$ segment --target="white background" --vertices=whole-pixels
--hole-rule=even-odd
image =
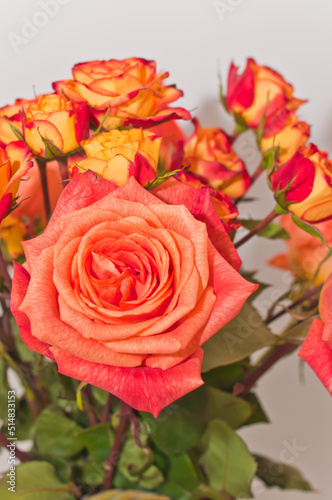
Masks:
[[[1,55],[0,106],[12,103],[16,97],[31,98],[34,94],[33,86],[37,94],[51,91],[51,82],[70,77],[70,70],[74,63],[95,59],[123,58],[133,56],[155,59],[160,70],[168,70],[171,75],[169,81],[185,91],[185,96],[179,103],[200,118],[203,124],[224,126],[230,130],[231,122],[221,110],[218,101],[218,70],[225,78],[231,59],[242,66],[248,56],[281,72],[296,87],[296,97],[309,98],[310,102],[301,108],[299,116],[313,126],[312,140],[332,155],[332,100],[331,25],[332,3],[328,0],[223,0],[230,8],[222,17],[211,0],[62,0],[57,13],[52,17],[39,16],[42,10],[38,0],[1,0],[1,23],[0,46]],[[332,492],[331,476],[332,458],[332,399],[309,369],[305,369],[305,383],[299,383],[299,359],[294,355],[278,364],[259,384],[258,391],[272,424],[254,426],[241,432],[252,451],[262,453],[277,459],[281,457],[286,443],[291,444],[296,441],[304,450],[294,457],[294,465],[301,469],[316,489],[318,493],[284,492],[275,489],[262,491],[257,483],[254,489],[261,500],[330,500]],[[241,253],[246,269],[259,268],[270,256],[284,248],[283,244],[256,240],[247,245]],[[272,197],[265,185],[265,179],[261,179],[252,193],[265,198],[260,202],[246,207],[242,216],[263,217],[273,206]],[[265,267],[259,277],[275,282],[281,290],[288,279],[279,272]],[[24,29],[28,21],[41,26],[27,38]],[[25,41],[17,39],[16,51],[13,45],[13,34],[25,37]]]

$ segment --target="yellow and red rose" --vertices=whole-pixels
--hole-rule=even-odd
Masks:
[[[208,199],[209,193],[205,192],[205,204],[196,203],[199,191],[171,178],[150,194],[132,177],[121,188],[89,172],[74,177],[63,192],[48,226],[43,234],[24,243],[26,262],[23,268],[15,263],[11,308],[20,329],[22,338],[28,347],[54,360],[60,373],[90,383],[114,394],[136,409],[151,412],[157,417],[159,410],[203,384],[200,373],[203,354],[202,345],[224,325],[237,315],[247,298],[257,287],[243,279],[238,272],[240,262],[235,249]]]
[[[148,127],[162,121],[182,118],[187,120],[191,117],[189,112],[182,108],[173,108],[168,106],[184,94],[173,86],[164,85],[164,81],[170,73],[156,73],[156,62],[134,57],[121,60],[93,61],[77,64],[72,68],[73,79],[55,82],[53,86],[56,91],[64,95],[73,101],[87,101],[92,117],[97,124],[101,123],[107,112],[109,113],[102,126],[107,130],[129,125]]]
[[[131,129],[122,131],[114,130],[107,132],[101,133],[87,140],[80,142],[86,154],[87,158],[70,164],[70,171],[72,175],[90,170],[98,174],[97,175],[118,185],[123,185],[132,175],[143,185],[156,177],[156,172],[158,164],[160,147],[162,138],[150,131],[141,129]]]
[[[226,104],[229,112],[239,117],[248,127],[257,129],[265,113],[264,131],[274,128],[274,122],[278,120],[285,123],[290,112],[295,111],[306,101],[293,97],[294,90],[292,85],[284,80],[280,74],[268,67],[259,65],[251,57],[247,62],[246,67],[242,74],[237,73],[239,68],[232,64],[229,71]]]
[[[89,124],[88,109],[85,102],[78,102],[72,103],[63,96],[56,94],[46,94],[39,97],[25,109],[23,123],[23,133],[25,141],[34,154],[40,156],[44,156],[46,148],[42,138],[49,140],[61,153],[66,154],[74,151],[78,148],[81,141],[89,136]]]
[[[288,233],[290,238],[284,242],[288,245],[288,253],[281,253],[269,260],[269,264],[282,269],[291,271],[297,279],[311,282],[315,276],[319,266],[328,253],[328,248],[316,237],[311,235],[300,228],[293,222],[290,214],[285,214],[280,219],[280,224]],[[328,277],[332,272],[332,257],[325,261],[321,266],[313,284],[318,285],[325,282]],[[332,220],[319,223],[315,226],[319,229],[328,245],[332,246]]]
[[[195,131],[191,137],[187,139],[184,145],[183,165],[188,165],[189,171],[205,179],[207,183],[215,189],[220,190],[231,198],[236,198],[242,196],[247,190],[251,182],[243,162],[234,151],[227,135],[220,128],[205,128],[201,127],[197,119],[194,119]]]
[[[287,162],[277,168],[271,176],[271,184],[273,191],[278,192],[285,190],[285,199],[289,211],[293,213],[298,217],[308,222],[315,223],[323,221],[332,218],[332,162],[328,157],[326,152],[318,149],[313,143],[308,145],[300,147],[293,157]]]
[[[23,141],[15,141],[6,146],[6,148],[0,148],[0,222],[4,219],[16,196],[19,188],[21,178],[25,176],[30,168],[34,165],[31,159],[32,155],[30,151],[26,146]]]
[[[29,106],[35,102],[34,100],[20,99],[16,99],[14,104],[5,106],[0,109],[0,145],[7,146],[10,142],[17,141],[17,137],[13,131],[11,125],[15,127],[23,135],[22,116],[27,108]]]
[[[296,152],[300,146],[304,146],[310,136],[310,126],[305,122],[299,120],[295,112],[291,112],[287,114],[286,120],[277,120],[275,124],[264,134],[260,144],[260,148],[263,153],[275,147],[279,147],[278,155],[276,160],[278,164],[282,164],[288,161]]]

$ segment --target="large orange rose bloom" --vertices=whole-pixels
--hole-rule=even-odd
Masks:
[[[79,101],[84,100],[88,103],[92,117],[97,124],[103,121],[103,127],[107,130],[131,124],[135,126],[141,126],[148,127],[162,121],[182,118],[188,120],[191,116],[189,112],[182,108],[173,108],[168,105],[182,96],[183,92],[174,87],[163,84],[169,73],[157,73],[155,61],[150,61],[140,58],[131,57],[123,60],[93,61],[77,64],[72,68],[73,79],[54,82],[53,88],[73,101]],[[108,119],[102,121],[108,109]]]
[[[65,189],[50,222],[43,235],[24,243],[26,262],[23,267],[15,265],[11,306],[23,339],[30,348],[56,361],[60,373],[93,384],[112,393],[136,409],[152,412],[156,417],[161,409],[201,385],[200,369],[203,355],[202,345],[223,326],[238,314],[246,299],[258,287],[243,279],[226,259],[234,261],[235,250],[225,231],[216,231],[215,223],[207,207],[199,213],[200,221],[193,214],[197,210],[196,189],[188,196],[187,190],[192,188],[176,181],[157,190],[154,195],[141,187],[133,177],[120,188],[88,171],[76,176]],[[167,198],[177,204],[167,204]]]

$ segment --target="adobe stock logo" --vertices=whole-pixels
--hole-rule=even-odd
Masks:
[[[18,53],[21,47],[29,43],[29,41],[39,34],[40,31],[48,24],[49,20],[57,16],[62,6],[66,5],[72,0],[39,0],[38,4],[41,10],[36,10],[30,19],[26,17],[22,17],[22,25],[19,33],[9,32],[7,36],[10,43],[15,53]]]
[[[229,14],[228,13],[232,12],[241,4],[242,4],[243,0],[214,0],[213,5],[218,16],[221,21],[224,21],[225,17]]]

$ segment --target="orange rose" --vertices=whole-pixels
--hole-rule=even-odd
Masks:
[[[319,265],[326,256],[328,252],[328,248],[317,238],[300,229],[292,220],[291,215],[287,214],[280,217],[280,225],[290,234],[290,239],[285,241],[288,247],[288,252],[277,255],[270,260],[269,264],[279,268],[291,271],[297,279],[311,281],[315,275]],[[332,271],[332,257],[322,265],[314,283],[315,285],[319,285],[325,281]],[[315,225],[323,235],[328,244],[332,246],[332,220]]]
[[[13,141],[17,141],[17,137],[11,128],[10,124],[17,128],[21,134],[23,134],[22,121],[22,115],[29,105],[35,102],[34,100],[20,99],[16,99],[14,104],[5,106],[0,109],[0,143],[6,145]]]
[[[88,111],[86,103],[71,103],[65,99],[62,95],[52,94],[46,94],[38,97],[35,102],[29,105],[25,111],[23,130],[24,137],[27,144],[35,155],[42,156],[47,154],[45,145],[42,138],[50,140],[62,154],[66,154],[74,151],[78,148],[80,141],[88,137],[89,133],[89,126]]]
[[[56,361],[60,373],[95,385],[112,393],[138,410],[151,411],[156,417],[160,410],[202,384],[200,370],[203,353],[201,346],[224,325],[237,315],[247,298],[258,287],[243,279],[227,261],[237,255],[234,247],[223,229],[218,230],[207,197],[203,206],[197,205],[196,190],[172,179],[150,194],[131,177],[121,188],[88,172],[74,177],[62,194],[48,226],[43,234],[23,243],[27,261],[23,267],[15,263],[11,307],[24,341],[30,348]],[[190,211],[191,207],[197,213],[202,223]]]
[[[129,177],[134,176],[143,185],[155,178],[158,164],[160,146],[162,138],[149,131],[140,129],[132,129],[122,131],[114,130],[96,135],[96,136],[82,142],[81,144],[87,156],[87,159],[72,163],[69,168],[72,174],[80,173],[90,170],[97,173],[99,176],[111,181],[118,185],[122,185],[127,181]]]
[[[173,160],[173,156],[180,149],[181,153],[181,157],[178,164],[174,164],[174,168],[176,169],[181,167],[183,145],[186,139],[186,137],[183,131],[179,126],[176,121],[171,120],[163,123],[152,128],[152,131],[159,136],[162,137],[162,141],[160,151],[160,160],[162,167],[168,170],[172,169]]]
[[[257,128],[263,118],[264,112],[266,117],[264,125],[264,130],[270,130],[272,128],[272,123],[279,115],[285,123],[288,113],[296,110],[302,104],[307,101],[293,97],[293,87],[277,72],[267,67],[258,65],[254,60],[250,58],[242,75],[238,75],[238,67],[232,64],[229,71],[228,80],[228,86],[226,98],[227,107],[229,112],[236,115],[251,128]]]
[[[194,119],[193,122],[196,129],[193,135],[184,143],[184,148],[183,165],[189,164],[189,171],[202,177],[215,189],[221,190],[231,198],[236,198],[242,196],[246,191],[250,184],[250,178],[242,161],[235,153],[226,134],[221,129],[215,128],[204,128],[200,126],[198,120]]]
[[[313,223],[320,222],[332,218],[332,162],[328,157],[326,152],[318,149],[315,145],[311,144],[305,147],[300,147],[293,157],[287,162],[277,168],[271,176],[271,188],[276,192],[286,190],[285,197],[288,210],[304,220]]]
[[[128,125],[148,127],[162,121],[182,118],[187,120],[191,117],[189,112],[182,108],[171,108],[167,106],[184,94],[173,86],[166,86],[163,81],[168,77],[169,73],[156,73],[156,62],[138,58],[128,58],[123,60],[93,61],[75,65],[72,71],[74,79],[55,82],[52,87],[58,92],[65,95],[72,101],[78,101],[85,100],[89,105],[92,116],[99,125],[109,108],[108,117],[103,123],[103,127],[107,130]]]
[[[11,206],[17,194],[19,187],[21,178],[26,175],[26,174],[33,164],[31,160],[31,153],[22,140],[17,142],[12,142],[5,148],[0,148],[0,222],[3,220]]]
[[[21,243],[26,235],[28,231],[26,225],[18,218],[9,214],[1,223],[0,228],[0,239],[4,242],[8,252],[11,257],[15,259],[16,258],[23,254],[23,248]]]
[[[269,150],[273,147],[279,147],[279,152],[277,160],[278,164],[282,164],[288,161],[296,152],[300,146],[304,146],[310,136],[310,126],[305,122],[299,121],[296,113],[290,112],[287,116],[286,121],[279,121],[265,133],[260,146],[263,153]]]

